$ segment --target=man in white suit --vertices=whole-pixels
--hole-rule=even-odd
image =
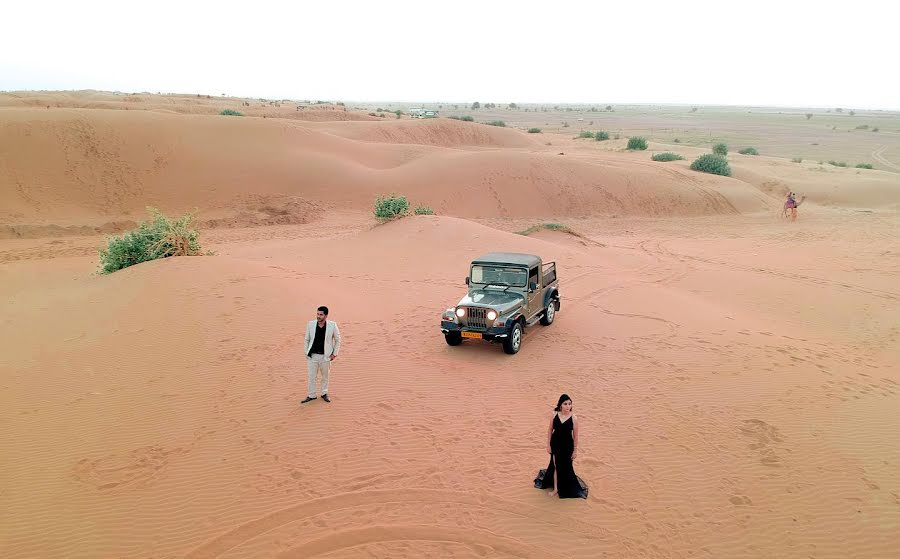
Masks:
[[[321,370],[321,392],[323,400],[330,403],[328,392],[329,374],[330,364],[339,354],[341,339],[339,328],[335,322],[327,320],[328,308],[320,305],[317,310],[317,319],[309,322],[306,329],[305,338],[305,352],[307,356],[308,370],[308,396],[300,403],[307,403],[316,399],[316,387],[317,375]]]

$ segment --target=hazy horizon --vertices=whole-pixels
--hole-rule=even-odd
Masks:
[[[636,5],[523,2],[512,5],[484,5],[467,0],[449,5],[430,6],[403,0],[385,0],[373,11],[370,4],[348,2],[333,10],[272,2],[245,16],[245,8],[203,1],[182,6],[169,0],[155,2],[152,11],[133,11],[107,0],[77,3],[17,4],[7,9],[13,24],[0,38],[0,91],[84,90],[221,95],[249,98],[399,103],[467,103],[588,105],[592,104],[808,108],[849,108],[865,110],[900,110],[896,81],[885,58],[896,49],[891,39],[900,7],[864,0],[849,4],[842,10],[803,0],[789,3],[762,0],[749,7],[694,0],[673,9],[671,3],[650,1]]]
[[[88,88],[84,89],[34,89],[0,90],[0,93],[12,94],[19,93],[68,93],[91,92],[134,95],[184,96],[190,97],[201,95],[216,98],[251,99],[260,99],[268,101],[285,101],[311,103],[333,103],[374,105],[378,104],[391,105],[415,105],[429,108],[438,105],[460,105],[460,110],[471,106],[476,100],[483,106],[473,110],[484,110],[484,103],[495,103],[499,109],[505,108],[511,102],[520,107],[530,107],[539,106],[551,109],[554,105],[562,107],[595,107],[600,110],[611,104],[613,108],[632,107],[670,107],[729,108],[792,109],[802,110],[811,109],[833,110],[838,109],[877,112],[900,112],[900,109],[872,108],[853,106],[775,105],[745,104],[728,104],[653,102],[596,101],[574,102],[547,101],[541,102],[520,101],[502,102],[484,99],[460,100],[417,100],[379,99],[375,100],[355,99],[318,99],[302,97],[218,94],[203,92],[182,92],[103,90],[105,89]]]

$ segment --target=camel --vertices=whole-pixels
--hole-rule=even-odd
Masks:
[[[793,222],[797,219],[797,208],[802,204],[805,199],[805,195],[803,195],[798,202],[789,197],[784,203],[781,218],[787,218],[789,214]]]

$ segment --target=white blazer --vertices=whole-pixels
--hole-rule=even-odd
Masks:
[[[327,358],[332,355],[337,356],[340,350],[341,338],[339,329],[337,323],[326,319],[324,347],[324,354]],[[305,336],[305,350],[304,354],[308,356],[314,342],[317,324],[317,320],[311,320],[308,324]]]

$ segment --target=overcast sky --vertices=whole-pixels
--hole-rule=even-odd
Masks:
[[[83,89],[219,94],[253,97],[358,101],[394,101],[723,104],[900,109],[900,73],[897,68],[900,9],[897,2],[861,0],[851,2],[686,0],[602,2],[470,0],[438,3],[385,0],[370,2],[225,2],[155,0],[147,2],[79,0],[33,2],[22,0],[5,4],[0,42],[0,90]]]

